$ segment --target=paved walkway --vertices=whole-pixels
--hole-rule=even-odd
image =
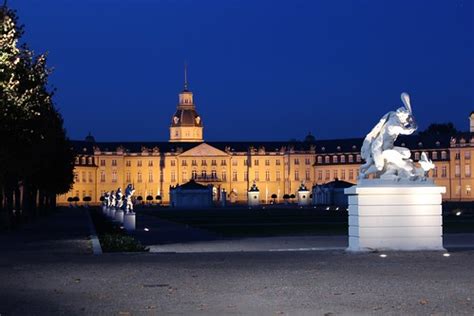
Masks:
[[[87,254],[91,254],[91,243],[89,239],[90,233],[89,218],[86,209],[78,208],[60,208],[57,212],[24,225],[18,230],[10,232],[5,232],[0,234],[0,252],[3,256],[20,255],[25,255],[29,256],[42,255]]]

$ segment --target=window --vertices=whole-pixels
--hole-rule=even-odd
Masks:
[[[280,171],[276,171],[276,181],[280,181],[281,180]]]
[[[456,186],[455,195],[460,195],[461,193],[461,186],[459,185]]]
[[[93,181],[93,179],[92,172],[88,172],[88,174],[89,182],[92,183]]]
[[[442,166],[442,171],[441,176],[442,178],[446,178],[447,176],[447,168],[446,166]]]
[[[310,170],[306,169],[308,170],[305,170],[305,180],[309,181],[310,179]]]
[[[247,159],[244,159],[244,166],[247,166],[248,164],[248,163]]]
[[[137,167],[141,167],[142,166],[142,162],[143,161],[139,160],[137,162]]]
[[[100,166],[105,166],[106,164],[104,159],[101,159],[100,162]]]
[[[182,173],[182,178],[183,182],[187,182],[188,180],[187,173],[188,172],[184,171]]]
[[[254,163],[255,166],[259,166],[259,161],[260,160],[256,159],[255,158]]]
[[[175,160],[171,160],[170,162],[170,166],[174,167],[175,165],[176,167],[176,161]]]
[[[333,163],[338,163],[338,157],[337,156],[333,156],[332,159]]]
[[[106,172],[102,171],[101,170],[100,179],[101,182],[105,182],[106,180],[105,173]]]
[[[259,172],[257,171],[255,171],[255,178],[254,176],[255,181],[259,181]]]
[[[176,182],[176,176],[174,171],[172,171],[170,175],[170,178],[171,182]]]
[[[299,160],[300,159],[296,158],[295,157],[294,162],[295,165],[299,165]]]
[[[352,169],[350,169],[349,172],[349,180],[353,180],[354,178],[354,174]]]
[[[466,159],[470,159],[471,156],[470,151],[465,151],[464,154],[464,158]]]
[[[112,161],[112,166],[117,166],[117,161],[118,160],[114,159]]]
[[[222,171],[221,174],[222,181],[226,181],[227,179],[227,175],[226,171]]]
[[[466,195],[470,196],[471,194],[471,185],[466,185]]]
[[[211,177],[212,179],[216,179],[217,177],[216,170],[212,170],[211,173]]]
[[[148,162],[148,166],[151,167],[153,166],[153,160],[149,160]]]
[[[438,152],[434,151],[433,153],[432,151],[432,159],[436,160],[437,158],[438,160]]]
[[[87,172],[82,172],[82,182],[85,182],[83,183],[87,182],[86,173]]]
[[[192,179],[196,179],[197,177],[197,171],[196,170],[192,170]]]
[[[333,173],[333,179],[338,179],[338,170],[334,170]]]
[[[353,155],[349,155],[348,157],[348,161],[351,163],[353,163],[354,159],[353,161]]]
[[[193,166],[197,166],[197,161],[196,160],[192,160],[191,165]]]
[[[325,180],[329,180],[330,178],[330,172],[331,171],[327,170],[325,172]]]
[[[75,183],[79,183],[80,181],[78,173],[75,172],[74,175],[74,181]]]
[[[471,177],[471,169],[469,164],[466,164],[465,167],[465,177]]]
[[[276,162],[276,166],[280,166],[281,163],[279,159],[277,159]]]
[[[356,157],[356,161],[359,162],[361,162],[361,156],[359,153]]]
[[[432,171],[432,177],[437,177],[438,175],[438,168],[436,165],[435,167]]]
[[[153,172],[151,171],[149,171],[148,178],[148,182],[151,183],[153,182]]]
[[[114,170],[112,172],[112,182],[115,182],[113,183],[117,182],[117,172],[118,171]]]
[[[211,160],[211,166],[217,166],[217,164],[216,160]]]
[[[227,165],[226,160],[221,160],[221,166],[226,166]]]
[[[75,160],[75,164],[78,165],[79,163],[79,157],[76,157]]]
[[[244,181],[248,181],[248,173],[246,170],[244,173]]]
[[[319,156],[317,158],[317,163],[320,164],[322,163],[322,158],[323,157]]]
[[[322,172],[320,169],[318,172],[318,180],[322,180]]]
[[[420,158],[420,153],[419,152],[415,152],[414,154],[414,158],[417,162]]]
[[[182,166],[187,166],[187,161],[186,160],[182,160],[181,163]]]
[[[270,160],[266,159],[268,160],[265,160],[265,166],[270,166]]]
[[[296,170],[295,169],[294,176],[295,181],[299,181],[299,172],[300,171]]]
[[[305,165],[310,165],[311,163],[311,159],[309,158],[305,158]]]
[[[130,160],[126,160],[126,167],[131,167],[131,161]]]
[[[233,159],[235,160],[232,160],[232,166],[237,166],[238,164],[237,160]]]
[[[330,163],[330,157],[329,156],[325,156],[325,163]]]
[[[207,161],[206,160],[202,160],[201,162],[201,166],[207,166]]]
[[[340,161],[341,163],[345,163],[346,161],[345,156],[343,155],[340,156]]]
[[[142,181],[142,173],[140,172],[138,172],[137,178],[137,182],[141,183]]]
[[[455,153],[455,160],[459,160],[460,158],[460,152],[459,151]]]
[[[265,181],[270,181],[270,171],[268,170],[266,170],[265,175]]]
[[[345,170],[341,170],[341,179],[344,180],[345,180]]]
[[[442,151],[441,154],[441,158],[442,160],[446,160],[447,158],[447,152],[446,151]]]
[[[130,183],[131,181],[131,174],[132,173],[128,172],[126,174],[126,182]]]
[[[207,174],[206,170],[202,170],[201,173],[201,177],[205,179],[206,177],[207,179]]]
[[[460,177],[460,165],[455,165],[455,177]]]
[[[237,178],[237,171],[233,171],[232,177],[232,181],[238,181]]]

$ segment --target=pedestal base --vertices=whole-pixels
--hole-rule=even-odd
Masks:
[[[135,213],[125,213],[124,216],[123,226],[125,230],[135,230],[136,226],[136,217]]]
[[[356,186],[345,189],[345,193],[349,195],[349,246],[347,250],[355,252],[381,250],[444,250],[442,236],[442,209],[441,205],[442,195],[445,191],[445,187],[439,187],[430,182],[397,182],[389,180],[363,180]]]
[[[120,222],[118,223],[123,223],[124,221],[124,211],[120,209],[118,209],[117,211],[116,209],[115,216],[115,221]]]

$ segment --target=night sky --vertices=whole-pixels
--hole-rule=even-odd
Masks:
[[[452,122],[461,130],[468,130],[468,115],[474,108],[474,6],[471,0],[425,0],[350,1],[342,0],[300,1],[281,1],[87,0],[9,0],[9,5],[17,10],[21,23],[25,25],[24,39],[37,53],[49,51],[49,66],[54,67],[51,83],[58,90],[54,100],[64,117],[69,136],[73,139],[83,139],[90,130],[98,141],[168,141],[170,121],[177,104],[177,94],[182,90],[184,60],[189,64],[189,78],[198,112],[203,119],[205,140],[277,140],[302,139],[310,131],[319,139],[354,137],[364,136],[384,113],[402,105],[399,96],[402,91],[410,92],[416,118],[422,129],[432,122]]]

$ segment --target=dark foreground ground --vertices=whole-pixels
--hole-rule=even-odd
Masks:
[[[377,253],[354,255],[341,251],[197,253],[178,254],[162,253],[116,254],[91,255],[86,213],[82,209],[65,210],[46,220],[27,227],[23,231],[0,235],[0,315],[153,315],[174,314],[197,315],[201,314],[324,315],[355,314],[434,315],[474,315],[474,250],[452,251],[450,258],[433,252],[389,253],[384,259]]]

